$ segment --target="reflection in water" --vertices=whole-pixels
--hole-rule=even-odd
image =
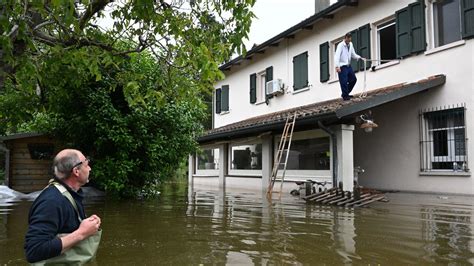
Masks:
[[[152,265],[157,264],[187,265],[192,264],[342,264],[474,264],[473,208],[472,197],[451,197],[442,200],[436,196],[398,193],[388,195],[390,202],[373,204],[370,208],[349,209],[306,204],[297,198],[289,197],[268,202],[261,193],[234,190],[220,191],[197,187],[189,189],[185,186],[169,185],[163,187],[161,197],[152,201],[86,201],[86,209],[89,214],[95,213],[102,217],[103,238],[95,263],[99,265],[120,264]],[[25,264],[22,246],[30,203],[24,201],[0,205],[0,264]]]
[[[441,263],[445,264],[456,261],[463,256],[463,247],[469,247],[472,240],[472,232],[469,226],[471,223],[471,210],[467,209],[459,208],[453,211],[449,206],[423,206],[421,210],[421,217],[423,221],[423,230],[422,228],[423,239],[427,241],[427,243],[424,247],[426,253],[424,259],[430,262],[437,263]]]

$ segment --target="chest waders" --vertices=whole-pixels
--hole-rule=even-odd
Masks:
[[[100,228],[97,233],[81,241],[71,248],[60,255],[49,259],[34,263],[30,264],[35,266],[46,265],[82,265],[91,260],[96,254],[101,239],[102,231]],[[76,203],[69,191],[65,187],[59,183],[51,180],[49,186],[53,185],[60,191],[63,196],[67,198],[74,208],[78,216],[79,222],[82,222]],[[61,237],[68,234],[59,234],[56,236]]]

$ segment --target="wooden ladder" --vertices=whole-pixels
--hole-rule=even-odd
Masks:
[[[267,192],[267,197],[271,198],[273,192],[280,193],[280,199],[281,197],[282,189],[286,171],[290,148],[291,148],[291,144],[295,123],[297,116],[296,110],[293,114],[288,115],[283,131],[277,152],[277,154],[275,155],[273,167],[269,185]],[[283,165],[283,171],[281,179],[280,187],[280,191],[273,191],[274,185],[277,179],[279,169],[281,165]],[[284,162],[282,163],[282,159],[284,152],[285,154]]]

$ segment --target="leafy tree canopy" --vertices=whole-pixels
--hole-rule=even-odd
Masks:
[[[77,147],[94,156],[93,174],[100,185],[109,191],[126,196],[134,195],[139,191],[149,191],[155,182],[171,175],[196,146],[194,139],[200,131],[205,109],[202,98],[223,75],[217,67],[235,52],[244,52],[242,40],[246,38],[253,15],[250,9],[255,0],[201,1],[151,0],[116,1],[104,0],[0,0],[0,133],[5,134],[23,131],[38,130],[51,133],[72,146]]]

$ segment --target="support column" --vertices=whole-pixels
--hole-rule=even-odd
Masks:
[[[352,125],[341,124],[336,127],[334,131],[336,135],[337,141],[337,157],[338,184],[341,180],[343,183],[343,190],[353,192],[354,182],[354,174],[353,141],[353,136],[354,126]]]
[[[221,144],[219,147],[219,188],[225,188],[225,182],[226,177],[228,174],[228,144]]]
[[[194,184],[193,183],[194,179],[193,176],[195,172],[195,155],[189,155],[188,162],[188,186],[193,187]]]
[[[273,153],[272,140],[273,136],[269,134],[261,137],[262,143],[262,191],[265,192],[267,191],[270,181],[271,171],[272,173],[273,161]]]

